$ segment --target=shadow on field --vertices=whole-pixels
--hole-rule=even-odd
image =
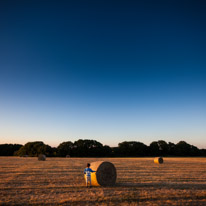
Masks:
[[[116,183],[114,187],[118,187],[133,188],[131,187],[138,188],[136,187],[141,188],[159,188],[159,189],[163,188],[182,189],[206,189],[206,184],[202,184],[194,183],[195,184],[187,183],[189,184],[185,183]]]

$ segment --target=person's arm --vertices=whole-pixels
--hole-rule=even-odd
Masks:
[[[89,170],[90,168],[90,172],[95,172],[97,171],[93,171],[90,167]]]
[[[84,169],[84,174],[86,174],[86,169]]]

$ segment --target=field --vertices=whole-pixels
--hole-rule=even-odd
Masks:
[[[175,205],[206,205],[206,158],[164,158],[164,164],[158,165],[153,163],[153,158],[86,158],[49,158],[45,161],[38,161],[37,158],[4,157],[0,157],[0,205],[92,205]],[[115,166],[117,170],[117,184],[113,187],[99,187],[85,188],[85,184],[83,176],[83,171],[87,162],[92,162],[97,160],[103,160],[112,162]]]

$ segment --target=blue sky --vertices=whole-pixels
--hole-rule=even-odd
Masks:
[[[10,1],[0,1],[0,143],[25,143],[29,141],[41,140],[48,144],[55,146],[64,141],[74,141],[80,139],[94,139],[110,146],[114,146],[123,141],[140,141],[148,144],[153,141],[162,139],[176,143],[180,140],[184,140],[201,148],[206,148],[206,26],[206,3],[201,1],[81,1]]]

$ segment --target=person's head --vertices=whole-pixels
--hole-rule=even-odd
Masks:
[[[87,167],[89,168],[90,167],[90,163],[87,163]]]

